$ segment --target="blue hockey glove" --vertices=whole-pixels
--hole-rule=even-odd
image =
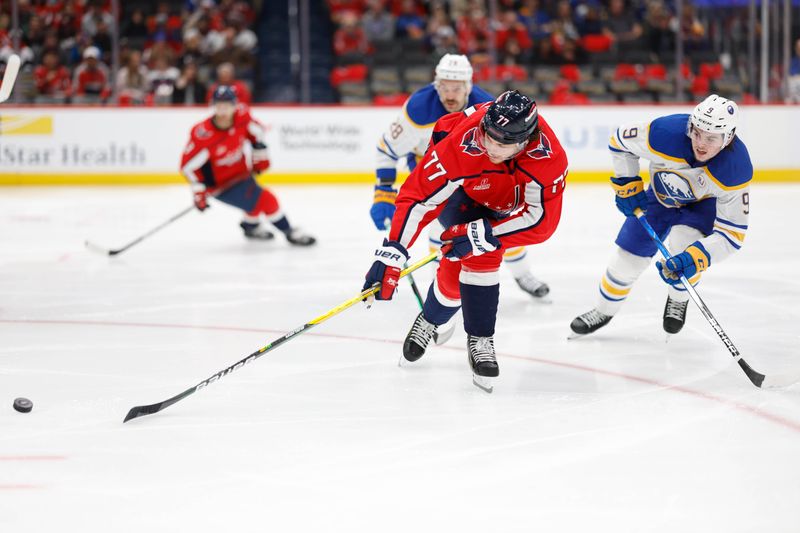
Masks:
[[[644,184],[641,178],[637,177],[611,177],[611,184],[615,191],[615,201],[618,209],[626,216],[633,216],[636,208],[638,208],[645,212],[647,207],[647,197],[644,191]]]
[[[497,250],[503,245],[492,233],[492,226],[485,217],[471,222],[450,227],[442,234],[441,238],[444,244],[442,248],[442,254],[450,260],[457,260],[480,255]]]
[[[662,279],[667,283],[674,286],[682,283],[679,278],[682,273],[693,285],[699,280],[700,274],[710,266],[710,257],[704,246],[697,241],[692,244],[683,252],[664,261],[657,262],[656,266]]]
[[[374,286],[375,284],[380,283],[381,287],[374,297],[379,300],[390,300],[394,292],[397,287],[402,266],[408,259],[409,255],[405,248],[397,242],[384,239],[383,244],[375,250],[375,260],[366,275],[362,291]]]
[[[374,202],[370,210],[370,214],[377,229],[382,230],[388,230],[387,219],[391,220],[395,212],[395,202],[397,195],[397,190],[390,186],[380,185],[376,185],[374,195]]]

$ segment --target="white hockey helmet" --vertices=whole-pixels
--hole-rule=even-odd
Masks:
[[[473,69],[468,59],[465,55],[451,54],[445,54],[440,60],[435,69],[435,74],[434,83],[438,86],[438,82],[442,80],[465,81],[468,95],[471,91],[472,85]]]
[[[739,112],[737,104],[733,101],[722,97],[713,93],[696,106],[691,114],[690,123],[693,127],[705,132],[714,133],[719,133],[723,135],[723,147],[727,146],[734,137],[739,118]]]

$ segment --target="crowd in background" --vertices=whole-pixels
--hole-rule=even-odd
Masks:
[[[359,52],[368,54],[375,43],[396,39],[423,40],[430,50],[439,53],[459,53],[467,55],[474,65],[486,64],[492,52],[501,64],[570,64],[587,62],[589,53],[613,50],[624,52],[628,49],[647,52],[654,61],[674,51],[676,28],[682,25],[686,54],[710,49],[708,25],[699,19],[691,3],[687,1],[679,21],[665,0],[499,0],[495,16],[491,17],[483,0],[424,1],[420,0],[328,0],[333,20],[338,26],[334,40],[336,53],[342,55]]]
[[[256,14],[251,2],[239,0],[140,1],[128,0],[120,3],[120,24],[116,25],[109,0],[20,0],[18,14],[21,31],[18,52],[24,63],[14,92],[18,100],[40,103],[107,103],[115,93],[117,103],[124,105],[159,104],[203,104],[217,83],[234,84],[242,100],[249,101],[253,83],[257,37],[251,28]],[[0,61],[4,62],[14,49],[9,2],[1,2],[0,7]],[[112,30],[119,27],[119,70],[112,72]]]
[[[427,64],[446,53],[466,54],[474,65],[478,82],[487,70],[509,82],[531,79],[531,71],[542,67],[629,63],[674,65],[677,29],[682,29],[684,52],[697,64],[687,66],[686,76],[696,92],[729,89],[733,98],[745,86],[744,55],[746,29],[742,10],[719,11],[712,18],[686,1],[679,19],[670,0],[496,0],[496,9],[489,11],[487,0],[325,0],[334,28],[330,36],[335,66],[362,63],[371,68],[381,66],[379,56],[385,45],[400,45],[401,58],[389,57],[388,63],[415,60],[414,50],[421,51]],[[0,71],[17,44],[24,64],[15,91],[15,101],[43,103],[117,103],[122,105],[205,104],[215,84],[233,84],[242,101],[249,102],[257,88],[258,38],[255,30],[258,0],[120,0],[119,22],[114,20],[110,0],[18,0],[20,31],[16,37],[12,32],[10,2],[0,2]],[[789,98],[800,102],[800,40],[788,74]],[[635,97],[648,82],[641,73],[666,77],[665,71],[639,69],[631,94]],[[112,29],[119,31],[118,69],[113,73]],[[535,88],[552,95],[562,80]],[[664,79],[659,79],[664,96],[674,90]],[[396,92],[409,92],[415,85],[404,83]],[[712,85],[723,76],[733,83]],[[587,78],[584,71],[569,82]],[[782,75],[778,72],[773,78],[778,86]],[[606,94],[594,94],[601,101]],[[698,67],[709,64],[703,73]]]

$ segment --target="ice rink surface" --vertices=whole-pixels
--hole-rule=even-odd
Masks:
[[[203,214],[193,213],[114,259],[86,251],[83,240],[119,247],[184,208],[190,200],[186,187],[98,188],[5,188],[0,194],[0,529],[10,533],[65,531],[98,532],[224,531],[331,532],[783,532],[800,532],[800,385],[777,392],[753,388],[693,304],[685,330],[667,343],[660,324],[666,291],[654,268],[645,272],[619,316],[594,336],[567,342],[570,319],[591,308],[621,218],[606,187],[569,185],[561,226],[549,243],[529,249],[535,274],[551,284],[553,304],[543,306],[521,292],[504,269],[496,340],[501,376],[491,396],[472,386],[462,330],[445,346],[433,348],[412,368],[398,368],[402,340],[419,309],[406,283],[394,302],[354,307],[162,412],[121,424],[129,408],[170,398],[358,293],[380,236],[368,218],[372,187],[275,187],[290,220],[319,237],[313,249],[290,248],[282,238],[270,243],[246,242],[239,231],[237,211],[217,203]],[[750,228],[745,246],[735,257],[712,267],[698,289],[751,365],[764,374],[800,370],[800,251],[794,221],[800,186],[760,185],[753,188]],[[35,402],[32,414],[16,413],[11,402],[20,395]],[[416,279],[426,289],[433,269],[427,266]],[[425,245],[414,247],[414,258],[425,255]]]

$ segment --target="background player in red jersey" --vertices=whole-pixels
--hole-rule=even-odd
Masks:
[[[287,218],[282,212],[277,199],[271,191],[258,185],[252,174],[266,171],[270,164],[267,147],[264,142],[264,129],[244,105],[238,105],[234,91],[229,86],[218,86],[212,97],[214,115],[192,127],[190,139],[182,155],[181,171],[191,184],[196,206],[201,212],[208,207],[208,196],[212,195],[218,200],[243,210],[245,214],[240,224],[246,237],[253,239],[268,240],[274,238],[273,234],[260,224],[260,215],[264,214],[271,224],[284,233],[289,243],[300,246],[307,246],[315,243],[316,239],[291,226]],[[245,142],[249,142],[252,148],[252,170],[249,165],[245,153]]]
[[[469,359],[476,385],[490,392],[492,379],[499,375],[493,341],[499,293],[499,268],[504,248],[537,244],[547,240],[557,228],[561,212],[561,198],[567,172],[567,156],[551,128],[539,115],[534,101],[516,91],[508,91],[494,101],[445,116],[437,122],[425,155],[400,190],[389,236],[375,252],[376,259],[366,276],[365,288],[381,283],[376,299],[391,299],[403,264],[408,258],[408,250],[424,227],[437,217],[445,228],[442,251],[445,258],[440,264],[421,313],[416,319],[404,342],[403,355],[406,361],[417,361],[423,354],[435,331],[462,307]]]

